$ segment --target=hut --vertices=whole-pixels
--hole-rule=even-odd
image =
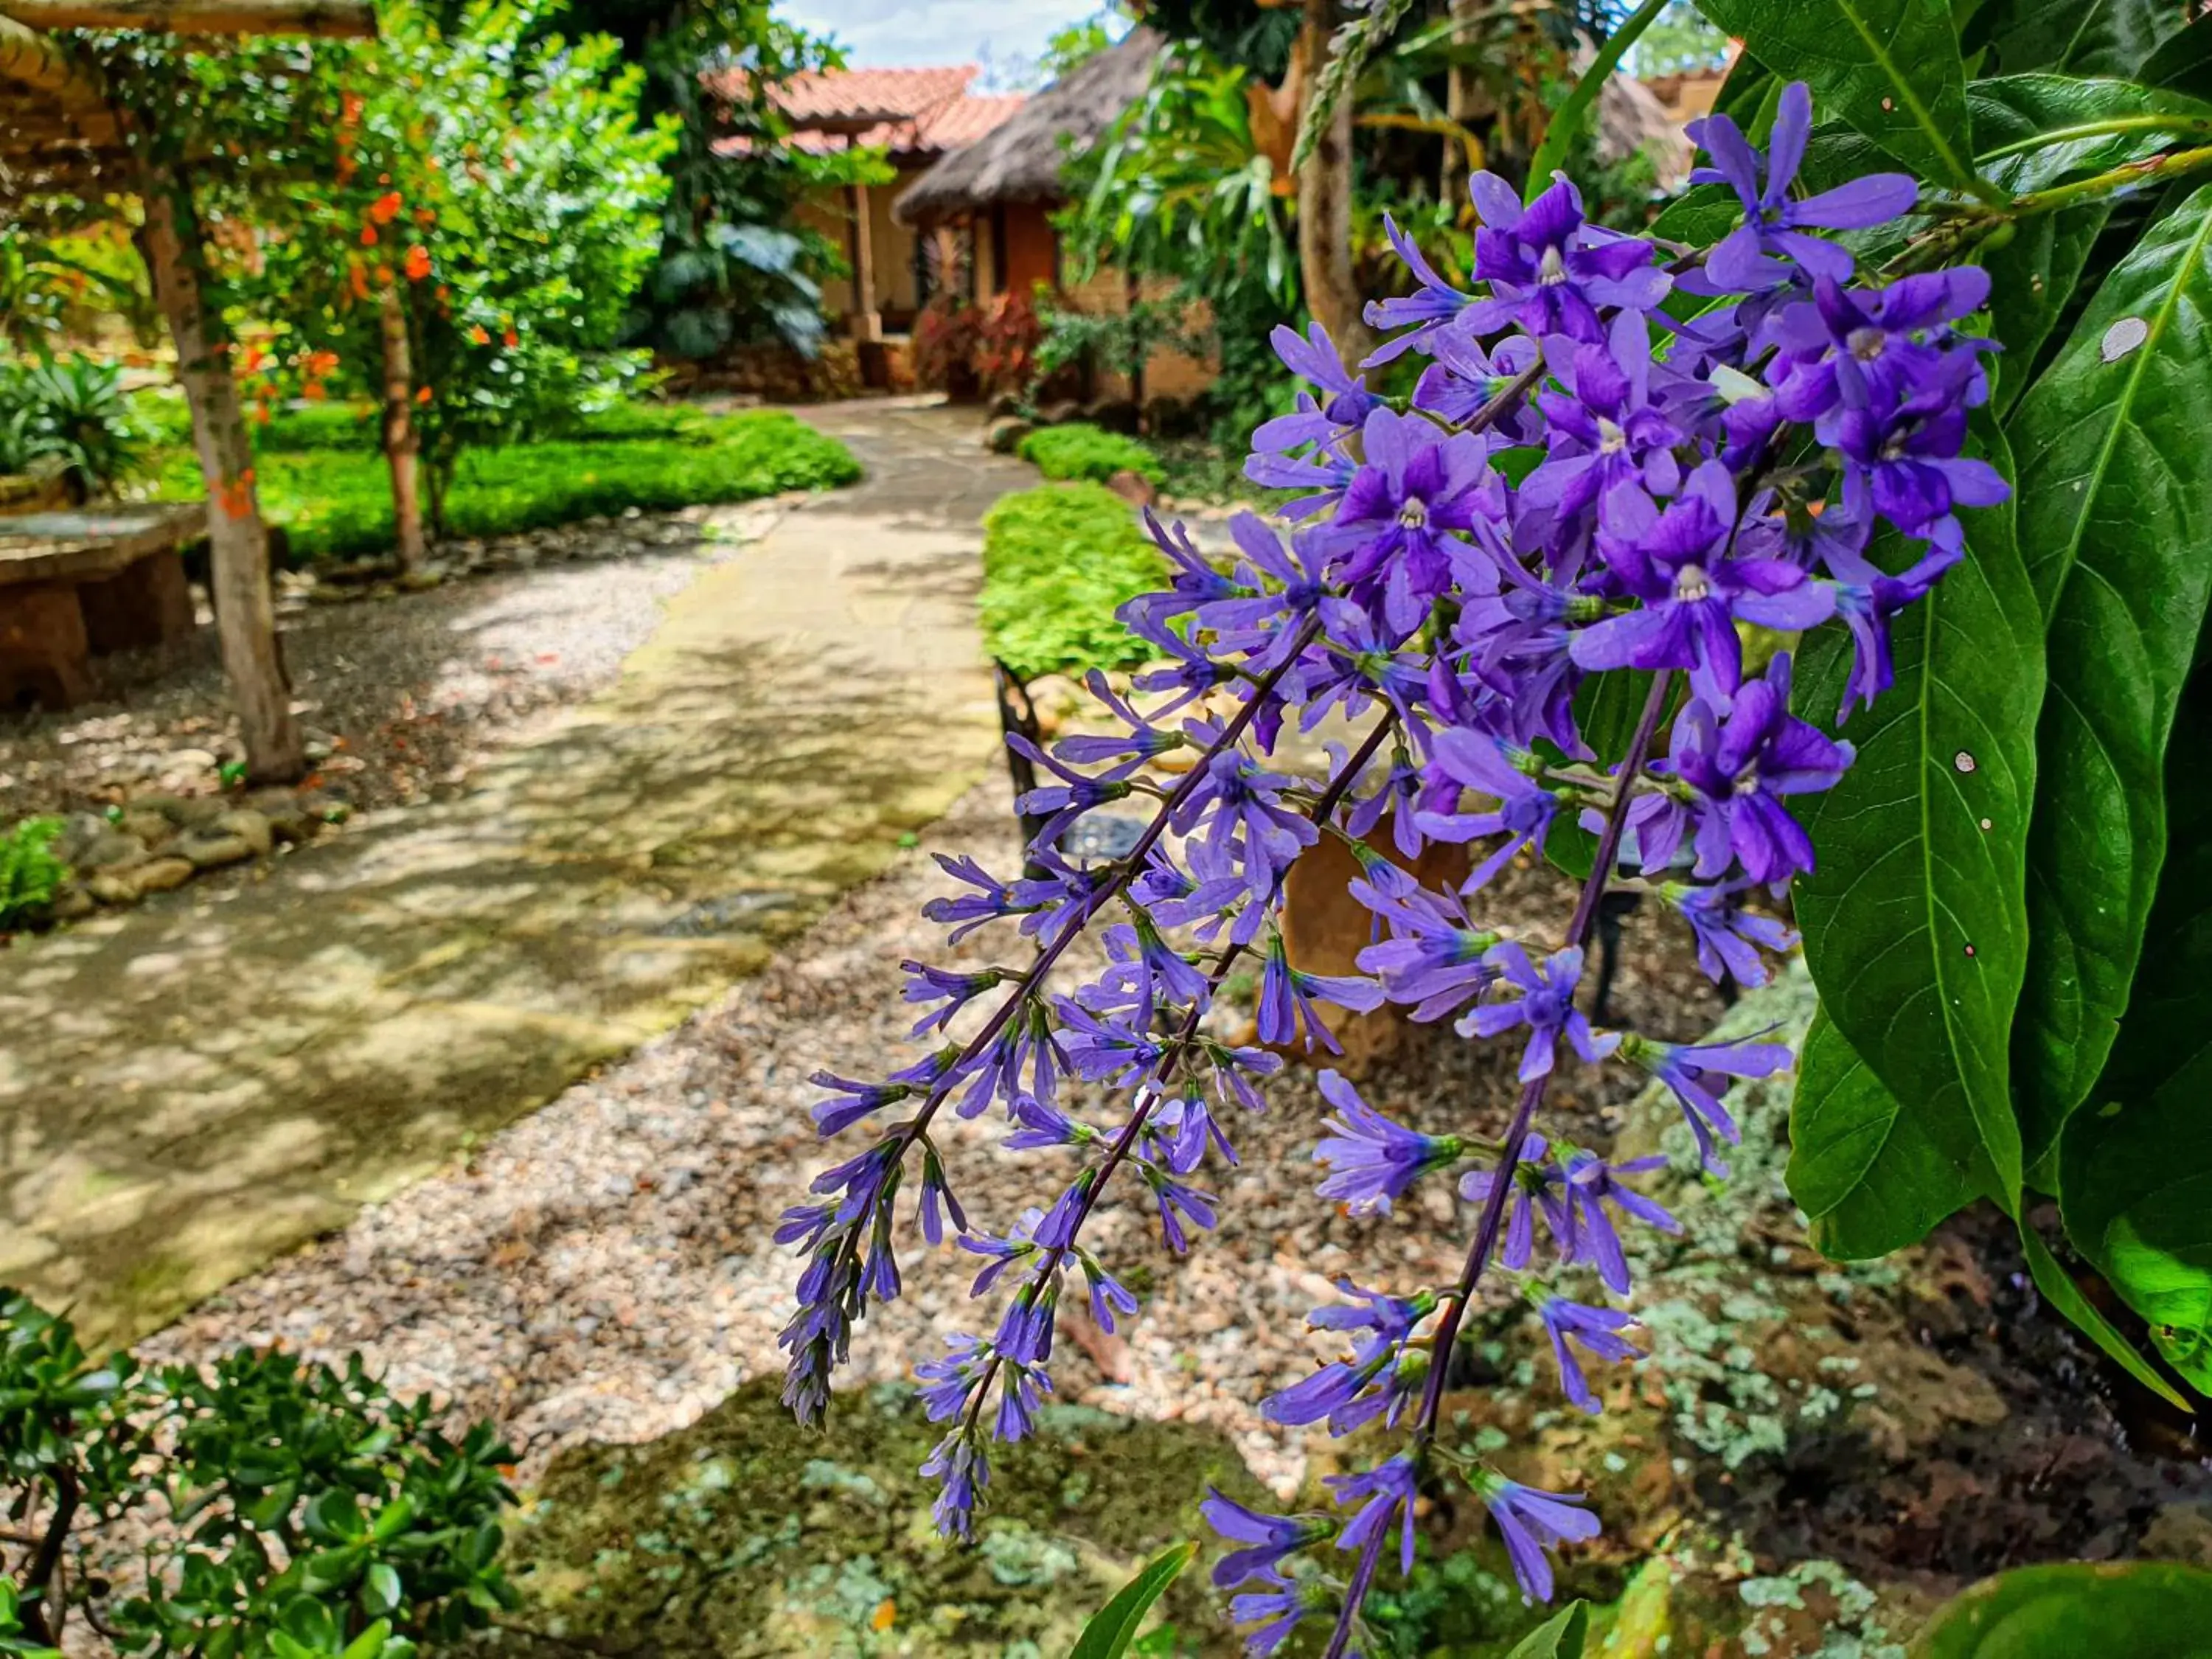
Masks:
[[[790,128],[786,144],[816,155],[856,148],[881,150],[896,173],[888,185],[851,185],[801,208],[801,218],[843,245],[852,275],[825,283],[822,305],[836,331],[856,342],[874,342],[907,331],[941,279],[931,244],[896,216],[898,205],[912,185],[946,155],[982,138],[1017,113],[1024,100],[1021,94],[980,94],[969,89],[980,69],[971,64],[945,66],[827,71],[799,75],[775,91],[775,103]],[[707,75],[708,93],[734,97],[736,70]],[[744,155],[751,140],[733,134],[714,142],[715,154],[732,158]]]
[[[1049,216],[1066,201],[1060,170],[1069,154],[1091,146],[1145,92],[1164,41],[1155,32],[1140,27],[1032,98],[990,134],[938,161],[902,194],[894,216],[919,232],[948,229],[958,235],[969,256],[978,294],[1028,293],[1038,283],[1058,288],[1062,275],[1058,238]]]

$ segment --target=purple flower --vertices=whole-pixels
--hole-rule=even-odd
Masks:
[[[1078,1247],[1074,1252],[1085,1279],[1090,1310],[1094,1322],[1109,1335],[1116,1331],[1118,1318],[1136,1315],[1140,1306],[1135,1296],[1102,1267],[1090,1251]]]
[[[1320,1018],[1314,1006],[1316,997],[1353,1012],[1368,1012],[1384,1000],[1383,988],[1371,980],[1353,976],[1324,976],[1297,970],[1289,963],[1284,942],[1279,932],[1269,942],[1258,1000],[1257,1030],[1261,1042],[1284,1047],[1297,1040],[1302,1031],[1309,1051],[1316,1038],[1332,1054],[1340,1054],[1342,1049]]]
[[[1667,1166],[1664,1155],[1651,1155],[1613,1165],[1589,1151],[1577,1149],[1567,1157],[1563,1186],[1569,1212],[1572,1260],[1591,1262],[1607,1287],[1617,1294],[1626,1294],[1632,1285],[1626,1256],[1607,1207],[1668,1235],[1682,1231],[1680,1223],[1662,1206],[1621,1182],[1621,1176],[1646,1174]]]
[[[942,1535],[965,1540],[972,1537],[973,1514],[979,1496],[989,1481],[988,1462],[983,1450],[963,1431],[957,1430],[939,1443],[920,1472],[941,1481],[940,1492],[933,1506],[934,1519]]]
[[[925,918],[937,924],[957,923],[947,941],[955,945],[988,921],[1029,913],[1037,908],[1012,885],[990,876],[971,858],[963,855],[955,859],[941,853],[932,855],[946,873],[980,890],[975,893],[931,899],[922,906]]]
[[[1485,958],[1516,994],[1474,1008],[1455,1026],[1462,1035],[1489,1038],[1526,1024],[1531,1034],[1518,1071],[1524,1084],[1549,1074],[1553,1067],[1557,1041],[1563,1033],[1583,1060],[1593,1063],[1614,1051],[1622,1040],[1618,1033],[1595,1034],[1586,1017],[1572,1004],[1583,963],[1583,951],[1572,946],[1553,953],[1540,969],[1532,963],[1522,945],[1509,940],[1492,947]]]
[[[1135,755],[1093,778],[1076,772],[1023,736],[1015,733],[1006,739],[1007,746],[1035,765],[1043,767],[1061,781],[1028,791],[1017,802],[1017,810],[1026,817],[1042,817],[1046,819],[1036,833],[1036,844],[1040,848],[1050,848],[1084,814],[1102,805],[1127,798],[1133,791],[1128,777],[1144,757]]]
[[[1364,319],[1377,331],[1407,331],[1385,342],[1364,361],[1368,368],[1380,365],[1423,344],[1447,329],[1455,319],[1475,302],[1474,296],[1455,289],[1440,277],[1416,244],[1402,232],[1393,217],[1385,214],[1385,232],[1395,252],[1413,276],[1417,287],[1413,295],[1367,303]]]
[[[1218,1535],[1247,1547],[1225,1554],[1212,1569],[1212,1580],[1218,1588],[1230,1589],[1256,1577],[1276,1578],[1282,1561],[1307,1549],[1334,1529],[1334,1522],[1324,1516],[1273,1516],[1255,1512],[1210,1486],[1200,1507],[1203,1517]]]
[[[1455,426],[1464,424],[1497,400],[1512,381],[1533,367],[1541,356],[1539,343],[1523,335],[1510,336],[1486,352],[1480,343],[1455,331],[1431,332],[1425,339],[1425,348],[1434,360],[1423,374],[1412,398],[1412,406]],[[1512,443],[1528,441],[1537,431],[1537,415],[1525,403],[1498,417],[1493,428]]]
[[[1447,434],[1428,420],[1379,409],[1370,413],[1363,431],[1365,461],[1353,475],[1331,526],[1319,533],[1322,544],[1334,557],[1334,574],[1351,588],[1354,601],[1380,613],[1399,639],[1411,634],[1425,617],[1430,603],[1458,582],[1470,591],[1494,590],[1496,578],[1491,560],[1466,540],[1477,524],[1494,518],[1502,501],[1502,483],[1490,468],[1486,442],[1477,434]]]
[[[1788,796],[1832,788],[1854,759],[1853,745],[1830,738],[1788,712],[1791,663],[1787,653],[1776,658],[1763,678],[1742,687],[1726,720],[1718,723],[1702,701],[1692,701],[1677,720],[1668,768],[1696,797],[1695,873],[1701,880],[1718,878],[1737,863],[1753,883],[1770,883],[1814,866],[1811,839],[1783,804]],[[1656,823],[1641,828],[1646,867],[1671,850]]]
[[[1811,130],[1811,100],[1805,83],[1791,82],[1781,93],[1773,123],[1769,155],[1763,157],[1751,147],[1733,119],[1721,114],[1688,124],[1688,137],[1711,155],[1714,165],[1692,170],[1691,182],[1723,184],[1735,191],[1745,208],[1746,222],[1709,252],[1701,291],[1758,293],[1788,283],[1792,264],[1812,276],[1846,281],[1855,264],[1849,252],[1804,230],[1868,228],[1909,212],[1918,195],[1916,182],[1905,174],[1869,174],[1827,191],[1797,199],[1790,195]]]
[[[1303,849],[1316,842],[1319,832],[1310,820],[1283,802],[1280,792],[1295,781],[1290,776],[1267,770],[1238,751],[1214,755],[1200,787],[1183,800],[1170,820],[1170,828],[1188,836],[1203,823],[1202,842],[1216,854],[1227,854],[1232,837],[1243,833],[1243,886],[1252,897],[1264,902],[1273,894],[1276,881]]]
[[[1764,1078],[1789,1068],[1794,1061],[1789,1048],[1784,1044],[1752,1042],[1714,1042],[1698,1044],[1676,1044],[1632,1036],[1622,1043],[1622,1056],[1665,1084],[1676,1098],[1696,1139],[1704,1166],[1713,1174],[1726,1175],[1728,1167],[1714,1155],[1714,1136],[1736,1145],[1741,1133],[1719,1097],[1734,1078]]]
[[[1388,926],[1392,938],[1362,949],[1354,960],[1364,971],[1377,975],[1389,1001],[1415,1004],[1411,1018],[1417,1022],[1434,1021],[1453,1012],[1478,996],[1498,978],[1497,969],[1483,958],[1499,937],[1496,933],[1475,927],[1457,895],[1442,896],[1411,885],[1403,894],[1383,894],[1368,879],[1352,882],[1348,890]]]
[[[1349,1357],[1323,1366],[1262,1401],[1261,1413],[1270,1420],[1288,1425],[1308,1425],[1326,1419],[1331,1433],[1340,1437],[1378,1418],[1394,1424],[1412,1393],[1427,1376],[1427,1354],[1407,1346],[1414,1328],[1437,1308],[1437,1297],[1426,1291],[1405,1298],[1338,1281],[1348,1301],[1316,1309],[1307,1323],[1316,1329],[1358,1332]]]
[[[917,1039],[933,1029],[943,1033],[952,1018],[968,1002],[1004,983],[1007,975],[995,968],[966,974],[933,968],[909,959],[901,963],[902,970],[911,977],[902,992],[902,1000],[922,1005],[943,999],[943,1006],[927,1012],[911,1029],[908,1036]]]
[[[1164,632],[1168,618],[1194,611],[1208,604],[1236,597],[1242,590],[1206,560],[1179,521],[1170,531],[1146,507],[1143,515],[1146,528],[1169,562],[1171,583],[1168,589],[1139,595],[1125,602],[1115,615],[1149,640]]]
[[[1863,517],[1868,507],[1909,536],[1924,538],[1945,553],[1955,555],[1963,549],[1963,531],[1953,514],[1956,507],[1989,507],[2007,499],[2010,487],[1988,462],[1960,454],[1966,435],[1968,410],[1987,395],[1979,368],[1964,355],[1954,355],[1893,411],[1874,408],[1845,408],[1832,416],[1833,441],[1845,459],[1845,499]]]
[[[1298,1623],[1310,1613],[1326,1611],[1333,1603],[1330,1590],[1318,1580],[1309,1578],[1293,1582],[1278,1580],[1273,1589],[1237,1595],[1231,1603],[1231,1618],[1239,1625],[1259,1624],[1246,1638],[1246,1652],[1255,1659],[1273,1654],[1286,1641]]]
[[[1278,357],[1291,371],[1327,395],[1320,399],[1301,392],[1297,412],[1263,422],[1252,434],[1252,448],[1262,453],[1282,453],[1309,444],[1332,444],[1355,432],[1379,400],[1366,390],[1363,378],[1352,376],[1344,366],[1334,343],[1319,321],[1313,321],[1304,337],[1288,326],[1278,325],[1268,336]]]
[[[1455,798],[1462,788],[1496,799],[1495,808],[1475,812],[1423,811],[1417,817],[1423,833],[1440,841],[1456,843],[1502,834],[1507,838],[1467,878],[1461,890],[1470,895],[1488,883],[1523,848],[1540,847],[1559,805],[1559,795],[1540,783],[1526,769],[1541,764],[1531,753],[1511,750],[1492,737],[1449,727],[1436,733],[1425,777],[1429,784]]]
[[[1524,481],[1518,498],[1522,507],[1547,507],[1560,519],[1573,519],[1617,487],[1632,484],[1660,495],[1671,495],[1680,485],[1682,473],[1673,448],[1685,435],[1651,398],[1652,360],[1648,325],[1641,314],[1624,310],[1616,316],[1605,343],[1575,346],[1559,374],[1565,390],[1543,392],[1537,398],[1547,419],[1551,453]]]
[[[1647,311],[1657,306],[1671,285],[1666,274],[1652,267],[1650,244],[1586,226],[1579,191],[1563,175],[1524,210],[1516,190],[1494,174],[1481,171],[1469,183],[1481,223],[1475,238],[1475,275],[1491,284],[1491,295],[1467,308],[1466,325],[1482,336],[1514,325],[1539,340],[1559,333],[1590,343],[1603,339],[1600,306]]]
[[[1401,1573],[1410,1573],[1414,1553],[1413,1506],[1419,1468],[1414,1458],[1403,1453],[1367,1472],[1325,1478],[1335,1502],[1341,1507],[1364,1500],[1363,1506],[1340,1534],[1337,1547],[1345,1551],[1360,1551],[1376,1534],[1386,1533],[1394,1516],[1401,1518]]]
[[[1839,407],[1887,413],[1938,374],[1955,335],[1949,325],[1983,307],[1991,281],[1980,267],[1964,266],[1902,277],[1881,289],[1847,289],[1826,277],[1815,283],[1813,300],[1786,307],[1771,325],[1780,356],[1777,398],[1784,413],[1793,421],[1814,420]],[[1970,376],[1959,390],[1974,390],[1981,377],[1974,355],[1992,343],[1960,339],[1954,350]],[[1832,428],[1816,428],[1823,442],[1835,441]],[[1984,385],[1972,401],[1986,397]]]
[[[1747,988],[1764,986],[1770,976],[1759,952],[1762,949],[1779,954],[1796,945],[1798,935],[1778,920],[1744,909],[1740,896],[1752,883],[1740,881],[1716,885],[1663,884],[1659,890],[1662,899],[1682,916],[1692,930],[1699,967],[1711,980],[1719,983],[1724,974]]]
[[[1211,1230],[1218,1223],[1214,1200],[1208,1194],[1177,1181],[1157,1169],[1147,1166],[1141,1171],[1157,1204],[1164,1245],[1176,1255],[1188,1251],[1188,1241],[1182,1224],[1185,1218],[1201,1230]]]
[[[1323,1071],[1317,1080],[1321,1093],[1339,1114],[1324,1121],[1324,1127],[1333,1132],[1315,1148],[1314,1158],[1332,1171],[1316,1189],[1320,1195],[1343,1202],[1352,1213],[1388,1212],[1393,1202],[1420,1176],[1458,1159],[1465,1144],[1456,1136],[1433,1137],[1405,1128],[1376,1113],[1362,1101],[1350,1082],[1334,1071]]]
[[[1636,1322],[1626,1312],[1586,1306],[1554,1296],[1544,1297],[1539,1305],[1539,1315],[1550,1339],[1560,1371],[1562,1387],[1570,1400],[1585,1412],[1595,1414],[1601,1409],[1589,1389],[1570,1340],[1601,1359],[1617,1361],[1638,1357],[1642,1351],[1618,1334]]]
[[[1596,1517],[1580,1506],[1585,1500],[1575,1496],[1551,1493],[1528,1487],[1485,1469],[1473,1473],[1471,1483],[1498,1527],[1523,1595],[1545,1602],[1552,1599],[1554,1580],[1547,1551],[1564,1542],[1587,1541],[1602,1530]]]
[[[1503,1266],[1516,1270],[1526,1269],[1533,1258],[1535,1216],[1540,1211],[1565,1260],[1571,1261],[1575,1230],[1574,1215],[1564,1199],[1565,1171],[1556,1161],[1547,1162],[1548,1143],[1543,1135],[1532,1132],[1524,1136],[1512,1176],[1513,1188],[1506,1200],[1505,1222],[1498,1260]],[[1487,1200],[1498,1178],[1494,1170],[1477,1170],[1462,1177],[1461,1195],[1471,1205]]]
[[[1827,562],[1839,578],[1834,585],[1838,614],[1852,636],[1855,655],[1837,716],[1839,726],[1848,716],[1855,702],[1869,707],[1894,683],[1887,623],[1892,617],[1924,598],[1942,575],[1963,558],[1963,548],[1936,545],[1900,575],[1890,576],[1863,558],[1832,550]]]
[[[1815,626],[1833,612],[1834,597],[1827,587],[1808,580],[1802,568],[1786,559],[1728,556],[1737,532],[1734,482],[1717,461],[1698,466],[1681,495],[1661,512],[1638,487],[1618,487],[1604,501],[1597,545],[1609,568],[1642,607],[1599,622],[1575,634],[1571,643],[1573,659],[1582,668],[1688,668],[1693,690],[1712,704],[1725,706],[1741,682],[1741,647],[1735,625],[1739,621],[1786,633]]]
[[[992,1356],[988,1346],[972,1335],[963,1333],[949,1334],[944,1339],[950,1352],[945,1356],[923,1360],[915,1364],[915,1376],[922,1385],[917,1391],[931,1422],[945,1422],[958,1415],[965,1408],[971,1390],[988,1368]]]

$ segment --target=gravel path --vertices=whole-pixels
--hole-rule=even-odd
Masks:
[[[550,708],[579,701],[612,680],[623,659],[653,632],[666,598],[688,584],[701,567],[763,535],[784,508],[767,502],[576,525],[475,545],[491,571],[419,592],[315,599],[288,582],[283,623],[298,714],[309,731],[339,741],[321,776],[363,811],[447,795],[481,744]],[[98,810],[135,787],[198,794],[217,789],[216,765],[240,752],[211,624],[188,642],[100,659],[110,700],[64,712],[0,714],[0,828],[33,812]]]
[[[346,1231],[245,1279],[141,1346],[149,1356],[208,1358],[236,1342],[278,1343],[331,1358],[358,1347],[402,1390],[428,1389],[500,1422],[522,1452],[526,1482],[560,1449],[585,1439],[640,1441],[686,1425],[741,1381],[781,1369],[775,1336],[787,1312],[793,1263],[768,1237],[775,1218],[824,1160],[805,1116],[816,1068],[878,1076],[908,1058],[896,964],[903,956],[981,963],[1010,946],[978,938],[950,957],[918,907],[950,884],[926,854],[966,850],[1000,870],[1017,861],[1006,787],[997,781],[972,791],[884,877],[859,888],[728,1000],[487,1141],[461,1166],[361,1212]],[[1262,1477],[1285,1487],[1304,1472],[1298,1443],[1259,1420],[1255,1402],[1313,1362],[1302,1317],[1339,1274],[1407,1286],[1455,1266],[1461,1230],[1441,1189],[1423,1212],[1362,1221],[1328,1212],[1312,1198],[1307,1156],[1322,1110],[1309,1068],[1294,1065],[1273,1091],[1273,1110],[1234,1132],[1245,1163],[1224,1188],[1224,1226],[1182,1262],[1164,1255],[1137,1207],[1109,1198],[1089,1235],[1110,1261],[1132,1267],[1147,1305],[1124,1343],[1074,1329],[1057,1365],[1061,1396],[1127,1413],[1213,1421],[1229,1431]],[[900,1377],[946,1333],[988,1318],[965,1297],[973,1257],[915,1249],[902,1300],[877,1312],[857,1335],[851,1383]],[[1510,1093],[1502,1056],[1444,1035],[1409,1049],[1366,1083],[1370,1098],[1431,1127],[1500,1116]],[[1701,1033],[1719,1012],[1672,921],[1636,918],[1615,1000],[1620,1018],[1660,1036]],[[1057,1154],[1010,1156],[995,1149],[1004,1127],[989,1117],[946,1136],[956,1183],[975,1221],[998,1231],[1066,1178]],[[1495,889],[1498,917],[1555,927],[1571,897],[1547,871],[1515,869]],[[1616,1071],[1566,1074],[1553,1098],[1591,1135],[1627,1100],[1632,1080]]]

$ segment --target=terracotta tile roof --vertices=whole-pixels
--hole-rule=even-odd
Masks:
[[[965,89],[979,71],[974,64],[939,67],[842,70],[797,76],[778,93],[776,101],[794,128],[788,143],[798,148],[821,154],[852,147],[884,148],[896,155],[939,155],[982,137],[1013,114],[1024,102],[1020,94],[969,95]],[[732,96],[742,89],[736,70],[703,76],[708,90]],[[714,142],[714,151],[721,155],[743,154],[750,147],[745,137],[728,137]]]

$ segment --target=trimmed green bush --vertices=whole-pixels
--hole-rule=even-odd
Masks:
[[[1023,680],[1053,672],[1079,674],[1090,669],[1134,666],[1153,655],[1113,617],[1125,600],[1163,585],[1165,562],[1138,524],[1128,503],[1099,483],[1081,482],[1042,486],[1002,498],[986,515],[981,616],[988,650]]]
[[[1166,481],[1166,470],[1156,454],[1140,441],[1087,423],[1077,422],[1034,430],[1022,440],[1017,451],[1020,458],[1037,466],[1048,479],[1107,482],[1119,471],[1135,471],[1157,486]]]
[[[27,818],[0,836],[0,929],[14,928],[37,919],[49,908],[70,871],[52,850],[52,844],[64,829],[61,819],[47,817]]]
[[[843,445],[779,410],[716,416],[679,406],[627,405],[580,422],[573,435],[557,441],[467,450],[462,454],[447,507],[448,534],[492,537],[618,513],[631,506],[649,511],[749,500],[794,489],[824,489],[853,483],[861,475],[859,463]],[[289,532],[293,559],[299,563],[380,554],[391,549],[393,535],[388,474],[375,446],[375,421],[348,407],[289,411],[256,434],[257,471],[264,514]],[[204,493],[197,463],[187,447],[165,457],[159,493],[169,499],[190,499]]]

